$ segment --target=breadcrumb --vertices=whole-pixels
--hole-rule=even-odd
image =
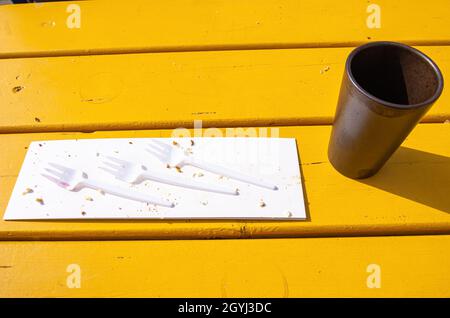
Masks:
[[[22,195],[30,194],[28,193],[33,193],[34,192],[33,189],[29,188],[26,188],[24,192],[23,191]]]

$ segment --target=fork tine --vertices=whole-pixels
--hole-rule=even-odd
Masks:
[[[51,174],[52,175],[53,175],[59,178],[63,178],[62,177],[64,173],[60,171],[52,169],[46,168],[44,168],[44,170]]]
[[[149,143],[148,148],[152,149],[157,152],[162,154],[167,152],[167,150],[155,144],[150,144]]]
[[[156,153],[160,156],[164,155],[166,152],[165,150],[155,147],[151,145],[149,145],[147,149],[150,150],[154,151]]]
[[[152,139],[150,140],[157,144],[161,146],[161,147],[168,148],[168,147],[170,148],[171,146],[164,142],[159,139],[161,138],[154,138],[156,139]]]
[[[113,170],[118,170],[122,169],[122,166],[120,165],[115,164],[108,161],[102,161],[102,163],[110,168],[115,169]]]
[[[156,147],[151,144],[149,144],[146,148],[146,150],[151,150],[160,155],[162,155],[164,151],[161,149]]]
[[[60,186],[67,186],[68,184],[59,179],[54,177],[47,174],[41,173],[41,177],[42,176],[55,183],[59,185]]]
[[[155,149],[158,149],[160,151],[167,151],[169,149],[170,151],[170,146],[159,140],[155,139],[153,139],[149,140],[150,144],[148,145]]]
[[[149,144],[148,146],[164,155],[168,155],[173,149],[170,145],[164,144],[161,145],[157,143],[152,143],[154,144]],[[160,141],[159,143],[161,143]]]
[[[102,166],[98,167],[98,168],[107,172],[113,175],[113,176],[117,176],[117,172],[118,172],[117,170],[109,169],[105,167],[101,167]]]
[[[64,172],[68,171],[69,170],[74,170],[72,169],[71,169],[62,165],[52,162],[48,162],[49,165],[55,168],[63,171]]]
[[[106,158],[118,164],[123,165],[129,163],[128,161],[120,159],[116,157],[110,156],[106,156]]]
[[[159,152],[156,151],[150,148],[146,148],[145,150],[157,158],[161,160],[164,155],[163,153]]]

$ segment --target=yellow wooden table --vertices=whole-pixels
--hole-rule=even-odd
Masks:
[[[328,162],[326,151],[346,56],[356,45],[375,40],[395,40],[416,46],[437,62],[445,76],[450,73],[450,7],[447,0],[413,1],[313,1],[283,0],[249,1],[204,0],[130,1],[92,1],[51,3],[0,6],[0,190],[0,212],[5,209],[29,143],[34,140],[88,138],[169,136],[176,127],[193,128],[195,120],[202,120],[203,136],[239,126],[241,135],[266,134],[297,138],[308,216],[305,221],[14,221],[0,221],[0,296],[166,296],[294,297],[305,296],[385,297],[390,296],[450,296],[449,256],[450,237],[450,93],[445,88],[441,97],[379,174],[366,180],[351,180],[338,174]]]

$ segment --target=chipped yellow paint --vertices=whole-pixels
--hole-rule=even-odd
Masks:
[[[354,46],[370,40],[393,40],[419,45],[446,45],[450,43],[450,7],[447,0],[433,0],[429,2],[405,0],[379,0],[375,2],[381,9],[379,28],[369,28],[366,21],[372,11],[367,12],[370,2],[363,0],[336,1],[332,0],[267,0],[255,2],[250,0],[233,1],[221,0],[209,0],[195,1],[181,0],[159,1],[136,0],[124,5],[122,1],[108,0],[52,3],[0,7],[0,57],[73,55],[107,53],[207,50],[343,46]],[[80,28],[67,28],[67,20],[71,12],[66,12],[70,3],[78,3],[80,10]]]
[[[0,240],[32,239],[67,240],[86,239],[141,239],[145,238],[160,239],[209,238],[332,236],[429,234],[450,233],[450,128],[450,124],[420,124],[413,132],[381,172],[372,178],[358,181],[343,177],[332,168],[327,159],[327,147],[331,126],[280,127],[280,137],[296,137],[304,178],[309,214],[308,221],[199,221],[52,221],[0,221]],[[97,132],[88,134],[74,133],[6,134],[0,135],[3,153],[0,159],[0,211],[4,211],[29,142],[33,140],[87,138],[170,136],[171,130],[127,131]]]
[[[85,131],[192,127],[194,119],[202,119],[204,126],[239,126],[331,124],[334,116],[345,59],[352,48],[326,48],[318,49],[263,50],[134,54],[47,58],[0,59],[0,104],[2,108],[0,119],[0,132]],[[444,89],[443,94],[424,119],[428,122],[443,122],[450,118],[450,92]],[[444,47],[418,47],[437,62],[444,74],[450,73],[450,46]]]
[[[399,236],[395,237],[336,238],[258,240],[146,241],[48,242],[1,242],[0,247],[0,297],[450,297],[450,253],[450,236]],[[374,283],[379,283],[380,288],[367,288]],[[380,270],[372,273],[370,265]],[[79,288],[67,288],[76,286],[79,277]],[[70,264],[72,273],[66,271]]]

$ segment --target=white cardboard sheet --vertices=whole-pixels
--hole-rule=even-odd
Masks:
[[[271,190],[221,176],[190,166],[184,166],[181,171],[171,168],[145,150],[150,138],[123,138],[119,139],[91,139],[69,140],[37,141],[31,142],[4,216],[4,220],[53,219],[242,219],[305,219],[306,217],[297,149],[295,139],[283,138],[157,138],[169,144],[176,144],[191,153],[197,158],[250,174],[275,183],[278,187],[277,191]],[[137,184],[130,184],[114,178],[111,174],[99,169],[106,156],[113,156],[157,169],[175,176],[180,175],[205,182],[227,185],[239,189],[239,195],[235,196],[215,193],[174,186],[147,180]],[[61,187],[42,176],[44,169],[49,161],[84,171],[89,177],[163,197],[175,204],[173,208],[143,203],[118,197],[87,188],[74,192]]]

